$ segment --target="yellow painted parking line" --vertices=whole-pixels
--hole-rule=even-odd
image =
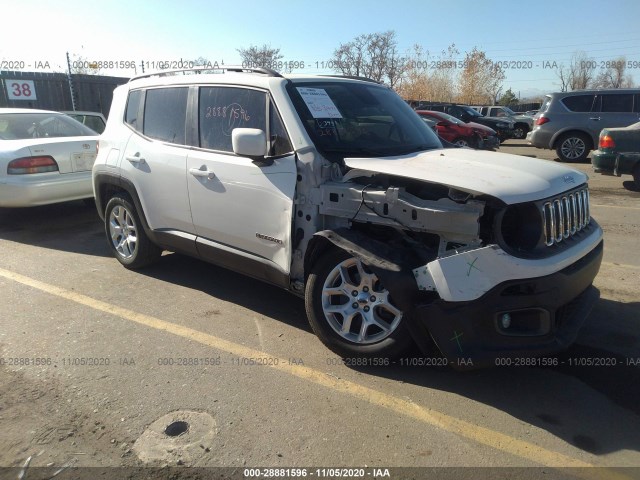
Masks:
[[[614,471],[590,468],[596,465],[577,459],[466,421],[432,409],[423,407],[412,402],[350,381],[336,378],[316,369],[299,365],[290,365],[286,359],[279,359],[268,367],[362,400],[423,423],[433,426],[495,449],[548,467],[576,469],[570,471],[574,476],[591,479],[629,480],[627,476]],[[194,341],[207,346],[244,358],[267,357],[277,358],[265,352],[257,350],[202,332],[111,304],[4,269],[0,268],[0,276],[38,290],[117,317]]]
[[[630,269],[635,269],[640,270],[640,265],[633,265],[625,264],[614,262],[606,262],[604,261],[600,264],[610,267],[620,267]]]
[[[622,206],[615,205],[595,204],[590,204],[590,208],[596,207],[599,208],[616,208],[625,209],[636,210],[640,210],[640,207]]]

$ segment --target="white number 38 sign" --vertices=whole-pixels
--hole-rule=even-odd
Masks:
[[[5,80],[5,83],[9,100],[37,100],[34,81],[30,80]]]

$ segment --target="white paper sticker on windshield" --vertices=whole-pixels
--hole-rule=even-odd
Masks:
[[[324,89],[301,87],[297,87],[297,89],[314,118],[334,118],[341,119],[342,116],[336,106],[328,95]]]

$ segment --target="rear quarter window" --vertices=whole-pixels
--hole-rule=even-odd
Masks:
[[[594,103],[595,95],[576,95],[563,98],[561,101],[570,111],[575,112],[591,112]]]
[[[139,106],[141,95],[141,90],[135,90],[130,92],[128,97],[125,115],[125,122],[135,129],[139,131],[138,124],[138,118]]]

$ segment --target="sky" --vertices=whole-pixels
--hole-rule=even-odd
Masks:
[[[305,65],[293,73],[335,73],[326,67],[336,48],[362,34],[395,30],[399,53],[407,52],[416,44],[436,57],[452,43],[459,51],[458,60],[464,60],[464,53],[476,47],[494,61],[506,62],[504,89],[510,88],[523,99],[561,89],[554,67],[569,63],[573,53],[582,49],[593,60],[596,72],[604,62],[624,56],[636,86],[640,85],[640,0],[580,1],[536,0],[532,2],[464,0],[451,1],[413,0],[379,1],[341,0],[304,1],[264,0],[205,1],[201,0],[102,0],[98,2],[83,0],[61,0],[55,1],[19,0],[19,13],[3,9],[0,32],[0,70],[66,71],[66,52],[73,60],[82,59],[114,63],[115,68],[102,71],[106,74],[127,77],[142,73],[140,64],[144,62],[146,71],[158,70],[161,62],[177,63],[203,57],[213,62],[237,65],[242,62],[236,49],[266,44],[279,49],[285,60]]]

